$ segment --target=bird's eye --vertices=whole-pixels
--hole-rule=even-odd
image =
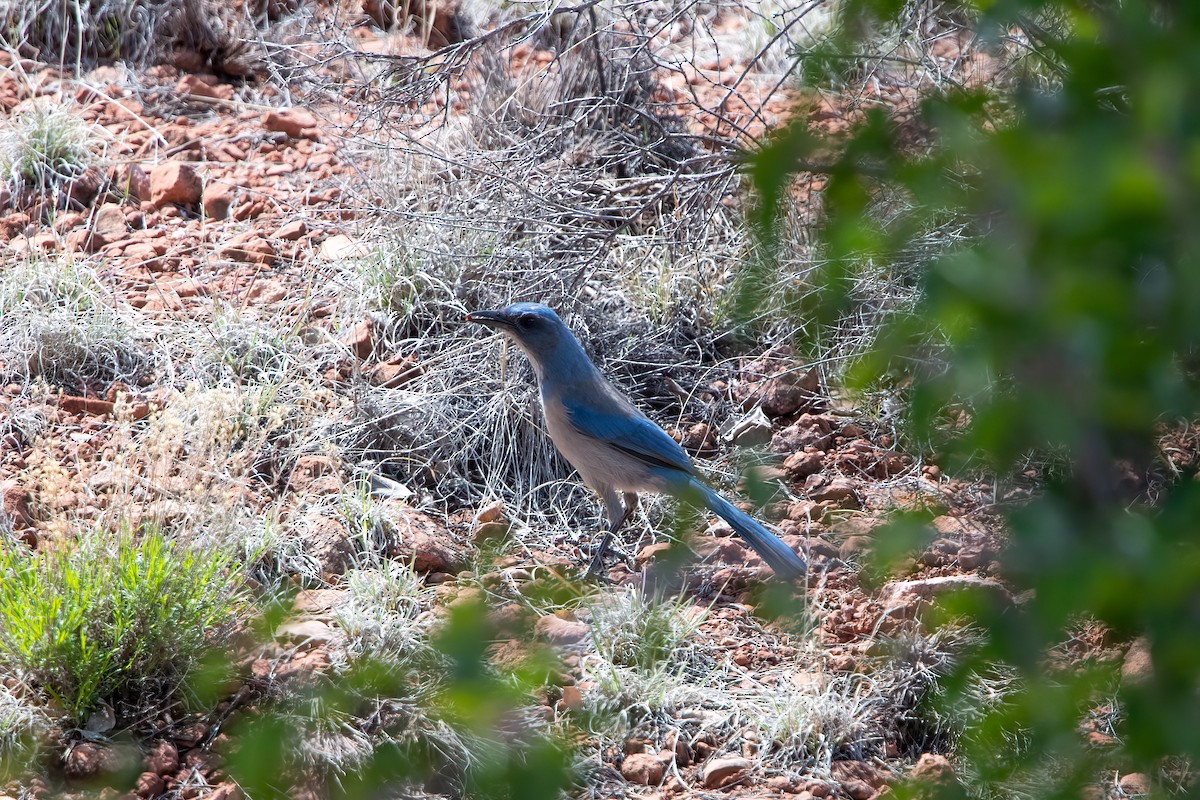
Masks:
[[[518,327],[527,330],[533,327],[536,323],[537,318],[536,315],[530,314],[524,314],[519,316],[517,322]]]

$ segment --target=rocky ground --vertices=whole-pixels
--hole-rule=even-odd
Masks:
[[[235,654],[243,681],[210,713],[137,720],[133,745],[101,720],[94,737],[67,730],[56,740],[54,764],[44,776],[9,786],[12,796],[77,795],[96,776],[135,774],[128,797],[234,798],[242,792],[224,770],[227,722],[269,698],[335,673],[354,634],[343,629],[355,595],[346,583],[361,554],[341,508],[362,482],[361,465],[335,448],[289,439],[289,429],[323,430],[311,421],[351,414],[363,390],[412,390],[437,363],[438,354],[395,350],[379,318],[348,299],[341,266],[372,254],[373,209],[361,190],[373,156],[353,134],[360,121],[344,95],[300,103],[271,81],[250,85],[164,64],[136,73],[103,66],[77,76],[12,54],[0,57],[0,108],[9,120],[52,102],[96,127],[104,157],[51,195],[8,191],[0,200],[4,271],[53,262],[88,270],[139,349],[129,368],[22,377],[10,362],[1,402],[3,506],[15,533],[31,548],[59,547],[75,526],[122,517],[186,529],[197,516],[277,521],[299,541],[293,584],[303,587],[271,643],[248,645]],[[676,592],[683,616],[696,621],[687,646],[703,653],[715,698],[675,707],[670,723],[644,723],[591,738],[592,796],[877,797],[904,775],[954,781],[954,754],[904,737],[885,721],[884,684],[903,682],[880,644],[917,634],[922,611],[947,591],[974,586],[1013,603],[996,560],[1004,544],[995,508],[1015,498],[994,496],[992,485],[954,478],[896,448],[896,433],[831,392],[820,373],[778,347],[739,360],[732,381],[697,388],[737,408],[736,431],[684,416],[666,424],[695,457],[719,460],[738,447],[764,446],[776,459],[757,476],[780,487],[762,513],[809,562],[813,573],[800,595],[806,627],[799,631],[761,619],[757,605],[770,571],[721,523],[697,532],[690,542],[697,560]],[[373,511],[389,520],[383,556],[412,564],[424,582],[428,615],[467,597],[483,598],[499,633],[491,651],[498,664],[524,647],[521,618],[561,659],[557,677],[540,693],[537,713],[553,724],[610,701],[595,665],[602,604],[538,609],[520,601],[526,585],[576,571],[586,558],[587,536],[530,534],[519,510],[494,501],[444,514],[429,513],[398,492],[374,502]],[[731,142],[778,124],[797,107],[817,125],[842,126],[853,109],[760,86],[757,107],[726,90],[743,76],[747,63],[717,53],[684,72],[663,75],[659,100],[686,108],[689,129]],[[762,737],[748,710],[774,692],[810,699],[864,695],[868,683],[880,689],[878,704],[855,717],[852,740],[790,761]],[[202,376],[227,376],[214,347],[251,363],[259,340],[273,335],[316,353],[286,384],[286,405],[253,413],[238,429],[199,438],[202,408],[231,424],[246,405],[221,406]],[[863,573],[879,526],[896,509],[921,510],[932,520],[932,541],[878,582]],[[625,538],[633,558],[615,563],[608,576],[614,587],[640,587],[668,548],[642,527]],[[420,41],[384,33],[365,20],[347,33],[362,52],[422,52]],[[1071,658],[1122,658],[1125,651],[1100,637]],[[516,63],[550,61],[548,52],[529,42],[507,52]],[[732,13],[715,27],[730,34],[746,23]],[[900,90],[880,84],[879,96],[903,106]],[[479,554],[512,536],[491,562]]]

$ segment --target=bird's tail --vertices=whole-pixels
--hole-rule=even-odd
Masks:
[[[730,503],[712,489],[694,478],[689,485],[702,503],[728,523],[734,530],[778,575],[788,580],[796,580],[807,573],[807,563],[789,547],[757,521]]]

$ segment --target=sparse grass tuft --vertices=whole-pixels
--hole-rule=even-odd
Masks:
[[[19,545],[5,544],[0,552],[0,570],[6,578],[0,583],[0,662],[43,691],[78,724],[101,702],[111,702],[140,713],[171,698],[208,649],[229,637],[242,610],[243,592],[230,574],[232,560],[220,551],[193,549],[172,541],[153,529],[138,536],[125,529],[114,537],[101,530],[85,531],[76,544],[33,553]]]
[[[592,634],[598,652],[604,660],[615,666],[635,668],[644,672],[652,672],[661,664],[681,665],[686,660],[680,658],[690,637],[697,631],[706,614],[704,610],[690,605],[684,595],[672,601],[646,596],[638,591],[628,590],[599,596],[589,603]]]
[[[75,261],[45,261],[34,259],[5,270],[0,276],[0,378],[27,383],[39,377],[49,383],[73,389],[95,383],[134,382],[151,365],[151,357],[141,345],[120,304],[92,270]]]
[[[422,656],[432,657],[426,622],[421,616],[431,607],[432,592],[410,567],[391,560],[381,559],[375,569],[351,569],[346,575],[347,600],[334,610],[334,618],[347,638],[345,650],[351,661],[366,657],[388,664],[408,663]]]
[[[32,103],[20,113],[12,114],[0,129],[0,175],[18,188],[46,190],[79,177],[95,161],[102,142],[96,127],[49,98]]]
[[[835,757],[860,759],[868,755],[868,749],[882,743],[877,724],[884,706],[883,698],[871,681],[861,676],[852,676],[778,689],[773,692],[756,692],[753,699],[758,708],[751,716],[772,760],[793,769],[800,765],[827,774]]]
[[[21,775],[31,767],[51,729],[51,723],[44,710],[34,705],[4,685],[0,684],[0,779]]]

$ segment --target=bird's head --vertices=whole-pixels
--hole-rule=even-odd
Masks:
[[[572,334],[560,318],[551,308],[538,303],[520,302],[502,309],[471,312],[465,317],[469,321],[480,323],[505,333],[537,364],[546,356],[553,352],[565,341],[574,341]]]

